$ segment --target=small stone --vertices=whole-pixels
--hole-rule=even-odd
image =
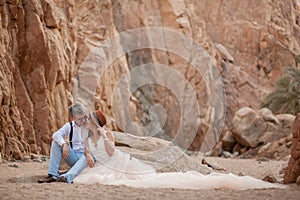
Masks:
[[[10,164],[7,166],[12,167],[18,168],[19,166],[15,164]]]
[[[38,159],[40,156],[37,154],[32,154],[34,153],[30,154],[31,159],[33,160],[34,159]]]
[[[262,180],[272,183],[274,183],[278,182],[274,176],[273,174],[269,173],[267,174],[266,174]]]
[[[266,157],[261,157],[256,160],[260,162],[266,162],[270,160]]]
[[[286,147],[290,148],[292,144],[292,141],[290,141],[286,143]]]
[[[223,155],[225,158],[229,158],[233,155],[231,153],[227,151],[223,151]]]
[[[300,185],[300,176],[298,176],[296,180],[296,184],[299,185]]]
[[[46,157],[41,157],[41,161],[46,161]]]
[[[238,150],[237,152],[236,150],[233,154],[233,157],[236,158],[239,154]]]

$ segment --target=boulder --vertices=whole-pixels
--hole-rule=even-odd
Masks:
[[[232,133],[234,137],[242,146],[247,147],[254,148],[261,145],[264,145],[271,142],[278,141],[283,138],[288,137],[291,133],[291,125],[294,118],[293,115],[285,115],[275,116],[270,110],[266,108],[262,108],[261,110],[256,111],[248,107],[244,107],[237,111],[233,119],[232,128]]]
[[[253,109],[246,107],[244,107],[237,111],[233,119],[233,123],[232,132],[236,140],[243,146],[248,147],[253,147],[251,148],[258,146],[259,142],[259,138],[263,135],[266,130],[267,127],[265,121],[259,116],[256,113]]]
[[[263,108],[257,112],[258,115],[262,117],[264,121],[269,122],[276,124],[279,124],[279,120],[276,117],[272,112],[272,111],[267,108]]]
[[[257,111],[251,108],[247,107],[243,107],[236,112],[233,118],[232,126],[231,131],[233,138],[226,133],[222,140],[222,150],[228,151],[233,154],[235,153],[239,153],[239,155],[246,158],[250,158],[256,156],[260,158],[264,158],[273,159],[279,160],[285,158],[290,154],[292,141],[292,129],[295,117],[294,115],[288,114],[284,114],[274,115],[268,108],[263,108]],[[236,142],[232,148],[231,148],[229,139]]]
[[[143,151],[153,151],[172,144],[171,142],[161,139],[153,137],[146,137],[136,136],[132,134],[114,131],[113,131],[116,141],[116,146],[125,146],[135,149]]]
[[[117,148],[123,151],[128,153],[132,156],[141,160],[153,166],[157,171],[162,172],[168,172],[183,171],[181,172],[190,171],[197,171],[206,174],[212,172],[212,169],[205,165],[201,164],[201,162],[189,156],[178,147],[174,145],[170,142],[158,138],[152,137],[145,137],[135,136],[129,133],[113,132],[115,137],[116,143]]]
[[[225,152],[226,151],[232,152],[232,150],[237,142],[235,138],[234,137],[231,132],[227,131],[222,139],[222,148]]]

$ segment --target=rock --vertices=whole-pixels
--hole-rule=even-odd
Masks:
[[[223,156],[226,158],[231,158],[232,156],[232,154],[231,153],[227,151],[223,151]]]
[[[279,120],[277,118],[272,112],[272,111],[267,108],[263,108],[256,113],[264,119],[264,121],[269,122],[276,123],[274,124],[279,124]]]
[[[292,143],[292,141],[290,141],[286,143],[286,147],[289,148],[291,147]]]
[[[237,152],[241,153],[241,149],[245,148],[238,143],[236,143],[236,145],[234,147],[232,151],[235,152]]]
[[[263,176],[262,180],[272,183],[277,183],[278,182],[274,175],[272,173],[268,172],[267,174]]]
[[[285,129],[292,129],[293,123],[295,119],[295,116],[291,114],[279,114],[275,116],[277,117],[276,118],[280,121],[278,122],[282,125],[279,125]]]
[[[30,155],[31,159],[40,159],[40,156],[37,154],[31,153]]]
[[[46,161],[47,160],[45,156],[42,156],[41,159],[41,161]]]
[[[204,158],[202,160],[202,164],[206,165],[211,168],[218,171],[226,171],[226,169],[220,166],[214,162],[211,161],[211,160]]]
[[[58,18],[60,13],[58,13],[58,11],[54,3],[55,2],[49,1],[42,1],[42,6],[44,13],[45,22],[47,27],[50,28],[60,28],[59,25],[59,20]]]
[[[239,153],[238,151],[234,151],[232,155],[234,159],[235,158],[238,157]]]
[[[113,132],[115,136],[117,147],[121,150],[128,153],[134,157],[139,159],[153,166],[156,170],[160,172],[189,171],[197,171],[206,174],[212,172],[212,169],[207,166],[202,164],[186,154],[179,147],[175,146],[171,143],[161,139],[152,137],[147,137],[135,136],[131,134],[127,133]]]
[[[244,147],[240,149],[240,153],[242,154],[248,151],[248,148],[246,147]]]
[[[298,178],[296,180],[296,184],[299,185],[300,185],[300,176],[298,176]]]
[[[125,132],[119,125],[128,126],[127,119],[133,119],[134,128],[136,135],[143,135],[142,127],[147,126],[151,120],[149,112],[153,104],[160,103],[167,112],[169,118],[164,125],[164,134],[171,139],[175,137],[183,118],[190,123],[184,127],[184,134],[176,138],[177,142],[190,150],[199,150],[206,135],[215,136],[221,132],[226,113],[225,128],[230,128],[232,119],[237,109],[244,107],[258,108],[260,100],[266,95],[276,79],[282,75],[282,67],[290,65],[296,66],[295,55],[299,54],[299,34],[293,34],[298,30],[299,14],[298,7],[294,6],[294,0],[280,1],[251,1],[241,4],[239,0],[227,2],[205,0],[203,4],[196,1],[185,2],[181,1],[133,1],[124,6],[121,0],[112,1],[80,0],[75,1],[51,0],[36,1],[32,0],[20,1],[3,1],[1,3],[0,57],[4,62],[0,69],[0,100],[1,104],[0,115],[0,147],[3,159],[20,159],[30,153],[49,155],[51,135],[68,120],[68,105],[77,102],[85,102],[90,109],[101,108],[109,119],[108,128]],[[187,55],[187,59],[164,50],[153,51],[146,48],[126,53],[138,38],[129,36],[121,41],[116,41],[119,45],[116,49],[100,52],[87,63],[89,67],[84,69],[83,64],[88,55],[106,40],[123,31],[143,27],[167,27],[186,36],[202,46],[203,52],[213,58],[206,66],[216,66],[216,71],[202,73],[206,67],[200,68],[201,73],[190,66],[200,61],[202,66],[207,61]],[[112,94],[116,94],[115,87],[122,76],[137,66],[141,66],[149,63],[157,63],[168,66],[182,76],[184,81],[190,84],[195,89],[198,103],[201,111],[197,120],[190,116],[197,106],[190,106],[191,94],[184,88],[174,95],[170,87],[153,84],[145,85],[131,95],[130,85],[136,77],[127,77],[120,91],[127,94],[121,97],[135,96],[137,104],[128,103],[124,106],[112,100]],[[180,43],[169,35],[164,34],[164,38],[155,38],[152,42],[149,34],[142,40],[147,47],[155,47],[156,42],[161,42],[164,47],[174,46],[184,48]],[[99,61],[108,61],[115,52],[121,52],[120,57],[109,67]],[[166,72],[164,81],[177,88],[178,81]],[[148,74],[157,83],[157,77],[164,72],[150,69]],[[200,121],[199,130],[194,133],[189,125],[196,121]],[[226,100],[214,93],[224,87],[226,92]],[[223,83],[215,83],[215,75],[222,73]],[[127,109],[117,109],[116,105],[130,108],[130,117],[126,115]],[[187,110],[188,116],[181,116],[180,108]],[[226,108],[218,103],[224,101],[229,102]],[[214,146],[219,137],[210,137],[216,139],[208,147]],[[101,78],[96,76],[95,69],[101,74]],[[185,100],[178,106],[179,99]],[[193,141],[185,142],[186,137]],[[84,72],[82,77],[78,72]]]
[[[7,166],[17,168],[20,167],[16,164],[10,164]]]
[[[266,150],[267,152],[267,150],[271,145],[270,141],[269,143],[266,144],[259,149],[258,154],[261,154],[265,152]]]
[[[239,172],[238,175],[239,176],[245,176],[243,172]]]
[[[260,157],[256,159],[258,160],[256,161],[262,162],[266,162],[270,160],[271,159],[269,159],[266,157]]]
[[[127,146],[131,148],[140,150],[145,151],[153,151],[172,144],[171,142],[161,139],[153,137],[146,137],[136,136],[128,133],[124,133],[115,131],[113,131],[116,141],[116,146]]]
[[[258,147],[259,149],[257,153],[257,156],[262,157],[267,157],[267,158],[280,160],[284,158],[289,155],[291,150],[289,146],[287,145],[290,141],[291,143],[291,136],[286,136],[288,137],[284,137],[278,140],[272,141],[274,142],[269,142],[260,148]],[[292,135],[291,133],[290,135]]]
[[[294,118],[290,115],[282,115],[277,120],[277,116],[273,115],[269,109],[264,108],[258,111],[257,112],[250,108],[244,107],[237,111],[233,119],[232,134],[233,136],[240,145],[240,146],[245,147],[252,149],[252,153],[247,156],[254,156],[256,155],[276,159],[280,159],[288,155],[290,150],[289,146],[291,141],[291,126],[287,124],[291,124],[290,120]],[[238,151],[241,153],[246,153],[241,151],[241,150],[237,144],[233,149],[234,151]],[[283,118],[285,116],[288,118]]]
[[[224,59],[224,60],[229,62],[234,63],[234,59],[233,57],[226,48],[226,46],[225,48],[222,44],[218,43],[217,45],[216,43],[216,47],[220,54],[222,59]]]
[[[209,152],[206,153],[207,156],[214,156],[218,157],[222,155],[223,153],[223,151],[221,142],[217,143],[213,149]]]
[[[284,183],[294,183],[300,175],[300,113],[298,113],[294,121],[293,126],[293,135],[291,149],[291,157],[288,163],[288,166],[284,175]]]
[[[231,132],[227,131],[222,139],[222,149],[225,151],[231,152],[237,142]]]
[[[242,146],[247,147],[253,147],[251,148],[258,146],[259,142],[259,138],[262,136],[265,131],[267,127],[266,123],[265,122],[262,118],[258,116],[254,110],[246,107],[247,108],[242,108],[237,111],[234,118],[233,117],[233,122],[232,133],[235,138]]]

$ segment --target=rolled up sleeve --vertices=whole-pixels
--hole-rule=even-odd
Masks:
[[[67,123],[66,124],[53,134],[52,137],[53,141],[57,142],[57,144],[61,146],[65,143],[66,143],[65,139],[63,138],[67,136],[68,136],[68,135],[70,131],[70,125],[71,124]]]

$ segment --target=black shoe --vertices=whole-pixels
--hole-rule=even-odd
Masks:
[[[63,176],[59,176],[61,177],[57,177],[59,178],[55,181],[57,182],[61,182],[68,183],[67,178]]]
[[[56,180],[53,176],[49,175],[49,176],[43,179],[39,179],[38,182],[39,183],[47,183],[56,182],[57,178]]]

